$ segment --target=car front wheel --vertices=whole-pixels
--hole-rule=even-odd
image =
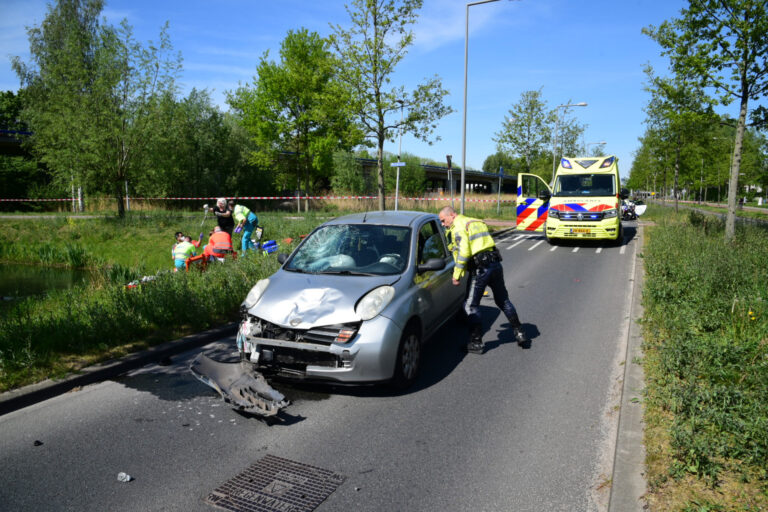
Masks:
[[[417,377],[420,368],[421,358],[421,339],[418,331],[415,327],[411,326],[404,331],[400,341],[392,384],[397,390],[404,390],[411,386]]]

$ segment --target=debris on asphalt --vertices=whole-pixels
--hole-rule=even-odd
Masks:
[[[128,474],[124,472],[120,472],[117,476],[117,480],[121,482],[129,482],[133,480],[133,477],[132,477]]]

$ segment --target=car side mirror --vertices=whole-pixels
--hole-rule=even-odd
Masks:
[[[538,194],[538,199],[539,199],[546,202],[550,200],[551,196],[551,194],[549,190],[540,190]]]
[[[424,263],[417,266],[417,273],[420,274],[429,271],[435,271],[444,269],[446,266],[445,260],[438,258],[431,258]]]
[[[621,199],[626,200],[629,196],[629,190],[625,188],[621,188],[620,190],[620,194],[619,195]]]
[[[288,260],[289,254],[285,253],[280,253],[277,255],[277,259],[278,261],[281,265],[283,264]]]

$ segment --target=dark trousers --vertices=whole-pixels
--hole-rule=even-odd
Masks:
[[[497,307],[504,313],[513,328],[519,327],[520,323],[515,308],[509,299],[505,284],[501,263],[497,261],[485,266],[477,266],[470,274],[470,279],[468,289],[468,295],[465,304],[465,309],[471,327],[481,325],[481,318],[479,312],[479,305],[486,287],[490,287]]]

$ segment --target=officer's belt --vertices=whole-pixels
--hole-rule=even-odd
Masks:
[[[490,264],[502,261],[501,255],[496,247],[494,247],[480,252],[472,256],[472,259],[475,265],[479,267],[485,267],[490,265]]]

